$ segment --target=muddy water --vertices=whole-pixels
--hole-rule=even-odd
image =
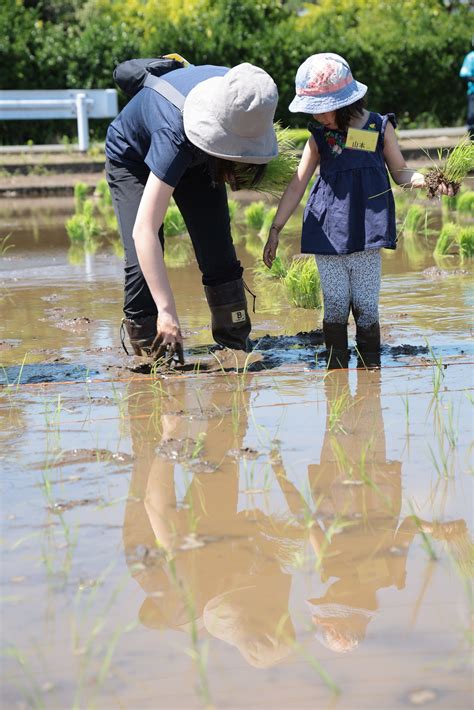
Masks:
[[[38,226],[36,236],[11,205],[9,216],[13,244],[1,263],[0,348],[4,387],[1,391],[2,537],[2,702],[5,707],[190,708],[392,708],[412,706],[467,708],[471,703],[469,577],[472,561],[472,352],[469,315],[472,299],[470,275],[452,273],[468,267],[453,260],[436,265],[431,258],[432,244],[401,245],[394,254],[385,254],[381,312],[385,338],[381,371],[356,370],[355,355],[348,370],[326,373],[319,359],[321,314],[290,308],[278,289],[252,275],[256,238],[239,240],[238,251],[258,296],[253,335],[261,342],[259,371],[239,374],[214,366],[214,372],[172,373],[156,377],[132,372],[137,363],[119,349],[121,262],[108,247],[72,260],[59,220],[29,206]],[[210,341],[207,308],[194,264],[171,269],[190,362],[214,360],[202,355]]]

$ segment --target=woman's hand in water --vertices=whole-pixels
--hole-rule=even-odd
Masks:
[[[270,269],[275,259],[278,247],[279,241],[279,230],[272,225],[270,229],[269,235],[263,251],[263,260],[265,265]]]
[[[165,359],[168,361],[175,359],[182,365],[184,365],[183,345],[183,340],[178,319],[170,314],[161,312],[157,319],[157,334],[151,349],[153,357],[158,360]]]

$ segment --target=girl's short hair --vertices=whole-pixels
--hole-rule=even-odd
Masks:
[[[340,131],[347,131],[352,119],[363,114],[366,103],[366,99],[365,96],[347,106],[345,106],[336,110],[336,123]]]

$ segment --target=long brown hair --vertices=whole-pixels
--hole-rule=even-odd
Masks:
[[[266,164],[258,164],[244,163],[217,158],[211,158],[210,163],[211,174],[213,182],[217,185],[221,185],[228,181],[232,190],[237,190],[241,189],[241,176],[245,175],[245,185],[250,189],[256,186],[262,179],[265,172]]]

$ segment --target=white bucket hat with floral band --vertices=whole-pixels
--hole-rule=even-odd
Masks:
[[[223,76],[209,78],[196,85],[186,97],[183,112],[184,130],[189,140],[207,154],[232,161],[259,164],[267,163],[278,155],[278,145],[273,125],[273,121],[278,99],[278,91],[273,79],[264,70],[249,63],[243,63],[231,69]]]
[[[348,63],[343,57],[334,53],[320,53],[311,56],[300,65],[296,75],[296,95],[289,107],[289,111],[315,114],[329,112],[350,105],[365,95],[367,91],[367,86],[357,81],[353,77]]]

